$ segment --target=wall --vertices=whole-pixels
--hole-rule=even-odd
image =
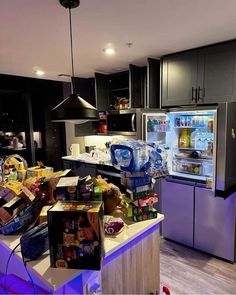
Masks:
[[[66,155],[70,155],[71,154],[70,149],[69,149],[72,143],[79,143],[80,145],[80,152],[83,153],[85,152],[85,148],[84,137],[79,137],[75,136],[75,124],[73,123],[65,123],[66,141]]]

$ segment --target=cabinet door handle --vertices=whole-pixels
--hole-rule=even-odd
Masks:
[[[135,132],[136,132],[135,124],[136,114],[132,114],[131,121],[132,131]]]
[[[197,88],[193,87],[192,88],[192,101],[195,101],[196,103],[197,97]]]
[[[205,95],[205,88],[201,88],[200,85],[197,90],[197,101],[202,100],[203,100],[203,99]]]

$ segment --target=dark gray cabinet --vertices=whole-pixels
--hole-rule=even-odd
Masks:
[[[129,107],[132,108],[140,108],[144,107],[144,81],[143,77],[144,73],[143,68],[135,65],[130,64],[129,67]]]
[[[79,93],[84,98],[89,102],[97,107],[98,111],[107,111],[118,108],[117,102],[119,101],[119,98],[126,98],[130,103],[124,107],[127,108],[158,108],[160,105],[160,61],[152,58],[147,58],[147,67],[142,67],[131,64],[129,65],[129,69],[125,71],[109,74],[104,74],[95,72],[95,78],[73,78],[75,91]]]
[[[109,100],[109,80],[107,75],[99,73],[95,73],[95,87],[96,105],[98,111],[107,111],[109,108],[110,103]]]
[[[228,42],[202,48],[175,54],[167,56],[162,59],[162,106],[173,106],[195,104],[206,104],[235,101],[236,93],[236,81],[235,58],[236,42]]]
[[[188,105],[194,103],[197,96],[196,90],[197,88],[197,73],[198,51],[191,51],[189,52],[184,52],[164,57],[162,61],[162,106],[171,106]]]
[[[96,95],[97,107],[99,111],[107,111],[116,109],[119,107],[118,102],[120,98],[125,98],[130,101],[124,108],[139,108],[144,107],[144,71],[143,67],[139,67],[135,65],[129,65],[129,70],[121,72],[111,74],[107,74],[95,73],[95,91]]]
[[[160,60],[157,60],[152,58],[148,58],[147,60],[146,77],[146,93],[144,105],[145,108],[159,108],[160,106]]]
[[[199,49],[198,76],[198,92],[197,103],[208,103],[231,102],[236,94],[234,88],[235,83],[236,79],[235,72],[235,47],[236,49],[235,43],[228,43],[219,45],[207,47],[206,49]]]
[[[76,93],[81,97],[94,106],[96,106],[95,87],[95,79],[93,78],[88,78],[72,77],[73,81],[74,91]]]

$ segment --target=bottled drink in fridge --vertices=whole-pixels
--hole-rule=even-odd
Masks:
[[[179,139],[179,147],[182,148],[188,148],[190,145],[190,139],[189,130],[186,128],[185,128],[181,130],[181,133]]]

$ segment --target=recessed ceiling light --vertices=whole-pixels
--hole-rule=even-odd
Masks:
[[[37,76],[41,76],[45,75],[45,72],[39,68],[38,67],[34,67],[33,70]]]
[[[45,72],[41,70],[37,70],[36,73],[36,75],[41,76],[42,76],[46,73]]]
[[[106,48],[103,49],[103,50],[106,55],[114,55],[116,52],[114,48],[110,47]]]

